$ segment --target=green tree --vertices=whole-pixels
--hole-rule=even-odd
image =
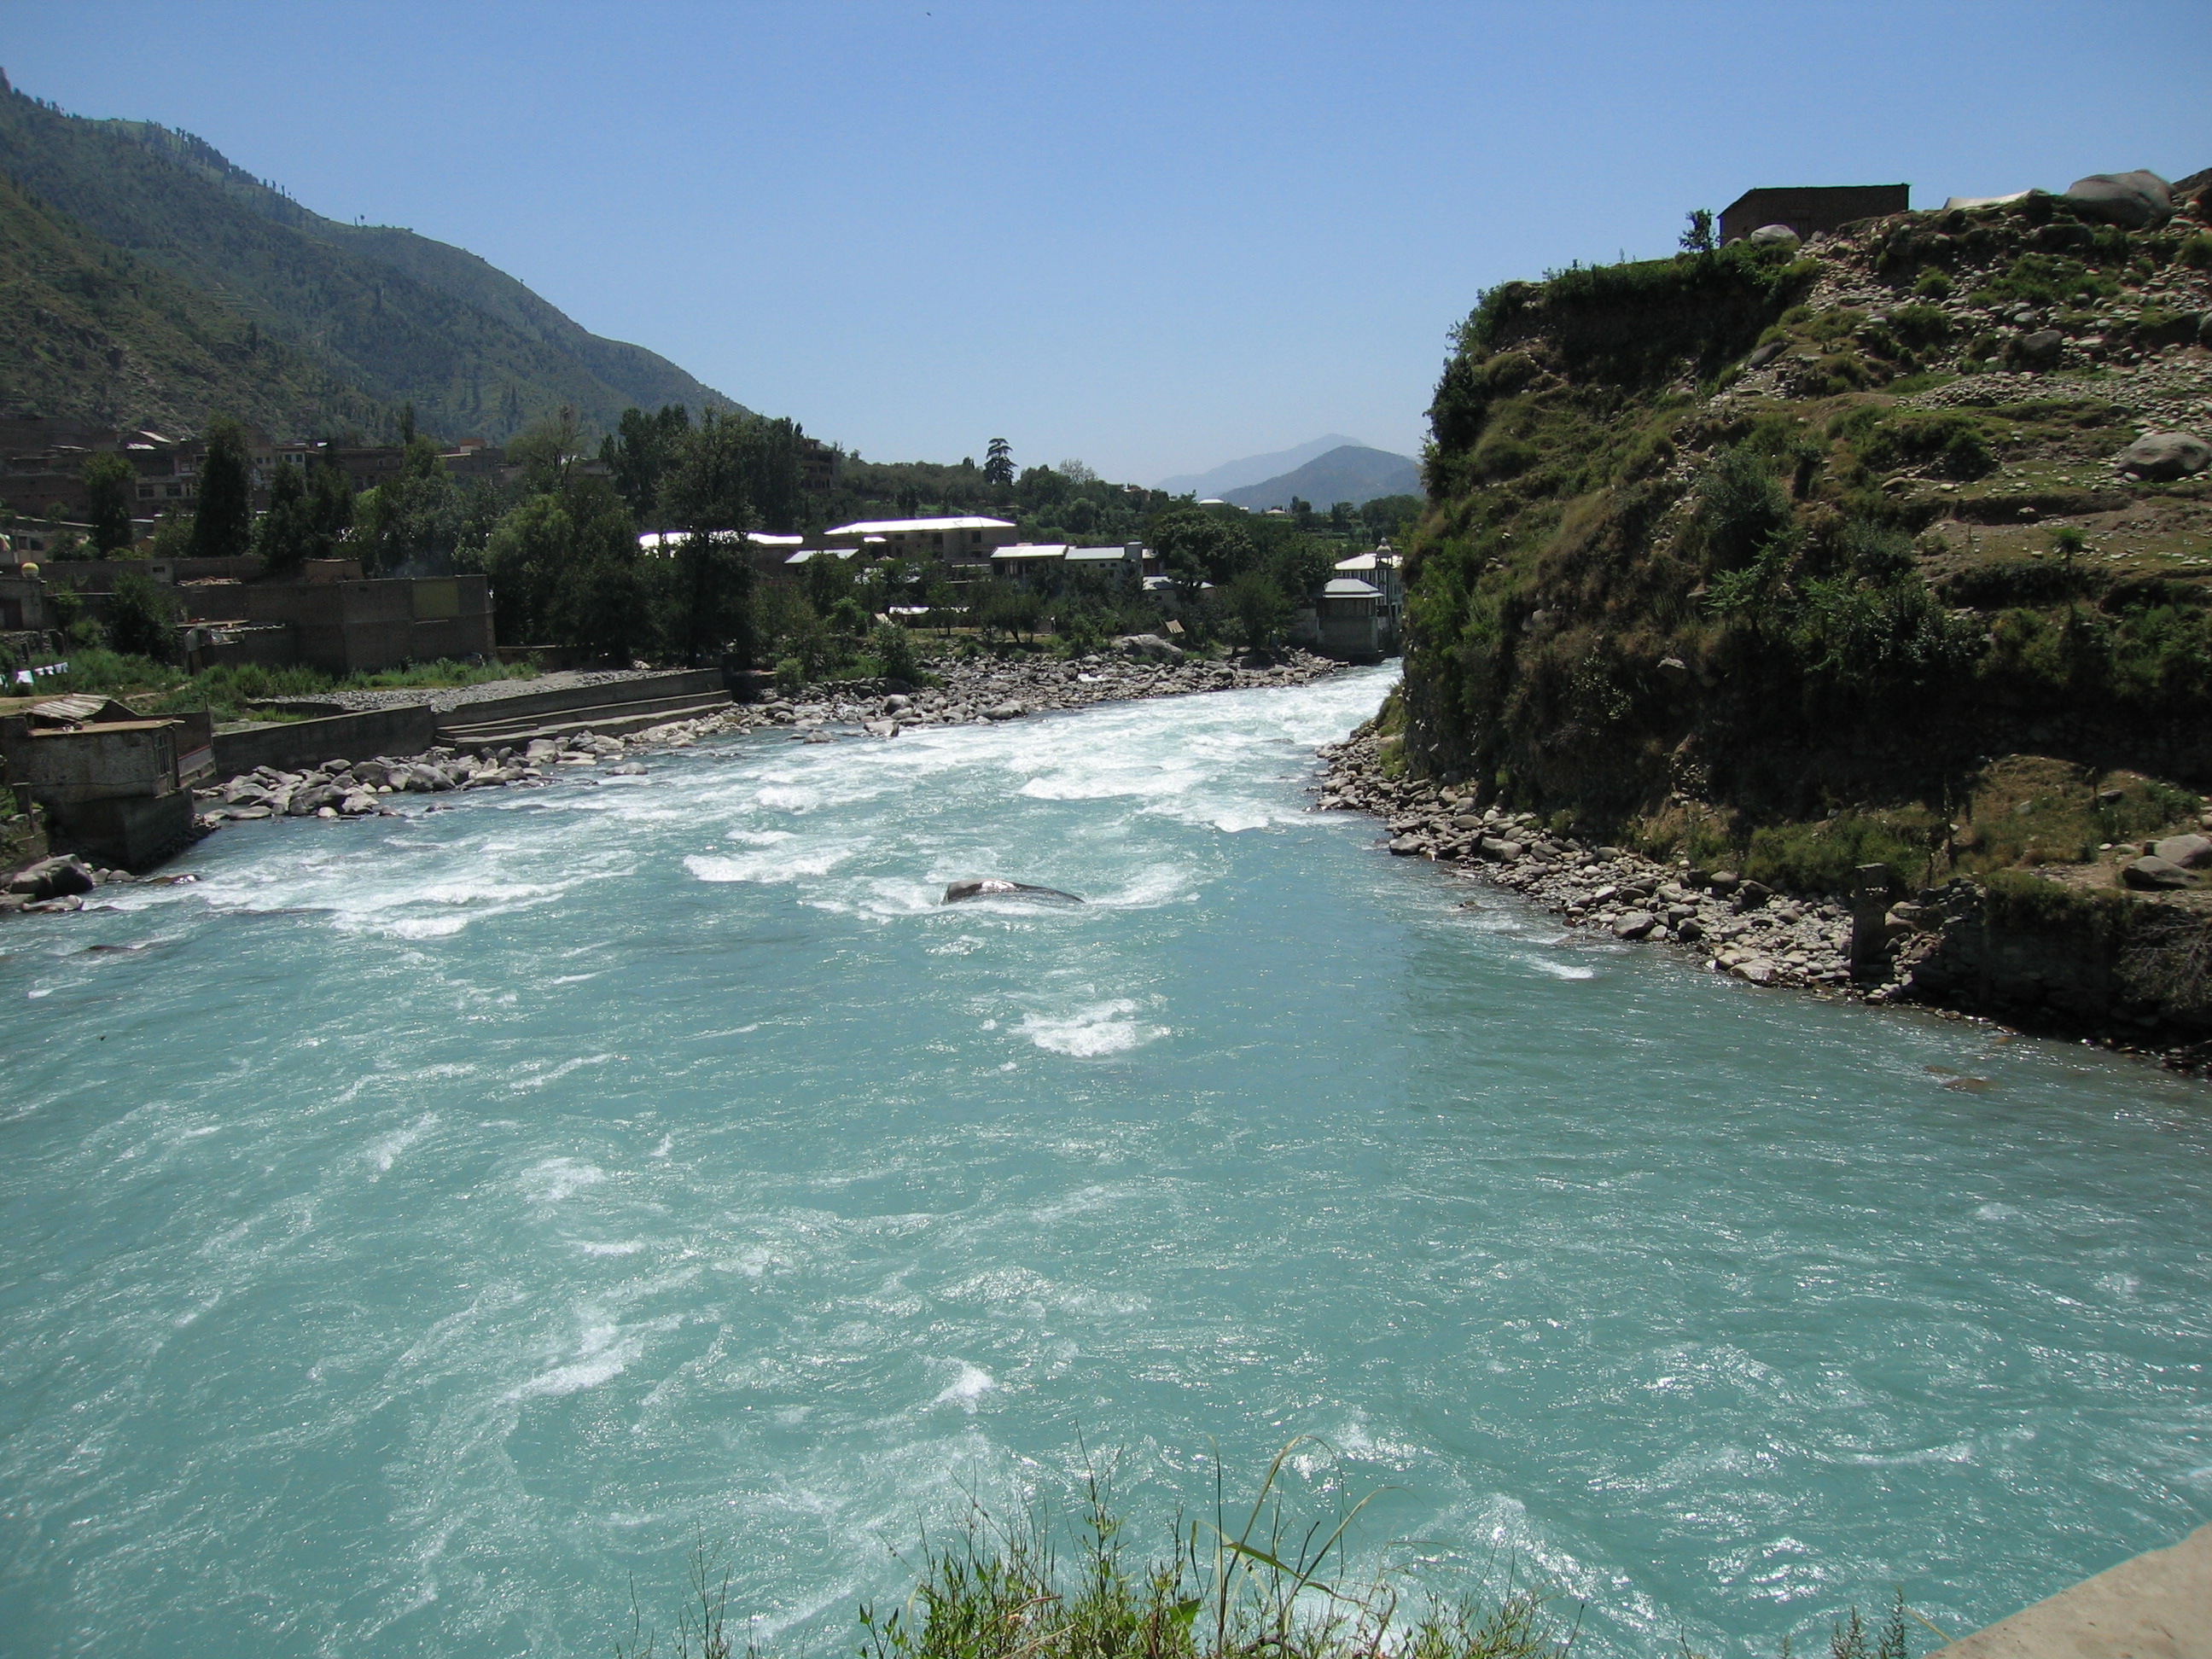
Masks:
[[[684,405],[670,404],[650,415],[635,407],[624,410],[616,432],[603,440],[599,459],[607,464],[615,486],[641,526],[655,526],[661,483],[675,450],[691,428],[690,416]]]
[[[1260,571],[1249,570],[1235,576],[1222,592],[1222,605],[1238,629],[1248,650],[1259,653],[1274,644],[1289,619],[1291,607],[1275,582]]]
[[[1255,562],[1255,550],[1250,538],[1243,528],[1212,511],[1194,507],[1180,508],[1160,515],[1154,520],[1149,539],[1159,555],[1162,568],[1186,598],[1194,597],[1206,581],[1223,585]]]
[[[982,476],[985,484],[1001,489],[1011,486],[1014,483],[1015,472],[1008,441],[1001,437],[994,437],[988,441]]]
[[[750,416],[710,412],[678,442],[661,487],[665,521],[689,532],[678,554],[677,615],[671,640],[691,663],[724,653],[750,668],[756,652],[752,568],[745,555],[744,535],[754,524],[753,486],[774,458],[764,459],[763,427],[780,425],[795,433],[789,422],[765,422]]]
[[[539,418],[507,441],[504,450],[509,462],[523,467],[523,487],[528,494],[542,494],[562,488],[577,462],[583,459],[582,434],[574,408],[564,404],[554,416]]]
[[[1715,216],[1709,209],[1692,210],[1686,215],[1687,227],[1679,240],[1679,245],[1682,251],[1692,253],[1710,253],[1716,248]]]
[[[257,524],[253,546],[268,574],[286,574],[297,571],[307,558],[319,556],[319,547],[301,467],[279,464],[270,481],[268,507]],[[157,551],[163,534],[157,532]]]
[[[132,543],[132,506],[137,475],[125,455],[116,451],[100,451],[87,459],[81,473],[88,491],[92,542],[102,554],[128,548]]]
[[[420,436],[408,441],[398,475],[355,498],[353,547],[368,575],[381,575],[413,565],[440,570],[450,568],[465,527],[465,504],[461,489],[447,471],[434,443]]]
[[[120,653],[145,657],[160,663],[173,663],[179,654],[176,625],[181,607],[167,590],[136,571],[127,571],[118,576],[106,611],[106,626],[111,647]]]
[[[490,535],[484,560],[497,594],[499,636],[507,644],[549,644],[578,647],[625,665],[650,647],[651,621],[633,522],[609,480],[578,474],[564,488],[530,495],[512,509]]]
[[[251,465],[245,428],[226,416],[210,418],[205,433],[205,449],[200,468],[192,544],[194,557],[228,557],[244,555],[251,546],[252,528]]]

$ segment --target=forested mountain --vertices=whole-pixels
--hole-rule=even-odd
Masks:
[[[1273,479],[1340,447],[1357,444],[1358,441],[1340,434],[1331,434],[1283,451],[1243,458],[1227,462],[1202,473],[1163,479],[1157,488],[1168,495],[1194,495],[1202,497],[1224,497],[1228,490],[1243,488]]]
[[[0,165],[20,190],[77,221],[79,240],[102,239],[123,255],[158,268],[234,312],[257,340],[278,343],[366,402],[414,404],[419,423],[432,433],[501,439],[566,404],[585,426],[611,429],[625,406],[734,409],[731,401],[651,351],[593,336],[520,283],[469,252],[398,228],[349,227],[319,216],[235,167],[201,140],[150,124],[73,118],[0,82]],[[279,425],[313,425],[313,404]],[[0,386],[0,403],[18,401],[17,386]]]
[[[0,414],[76,417],[110,425],[196,430],[215,410],[283,432],[381,426],[388,411],[311,357],[269,337],[216,298],[148,261],[118,249],[0,179]]]
[[[1349,443],[1329,451],[1285,473],[1246,488],[1226,490],[1223,498],[1232,504],[1255,510],[1289,506],[1294,497],[1326,507],[1344,501],[1357,506],[1380,496],[1415,494],[1421,489],[1418,465],[1409,458]]]

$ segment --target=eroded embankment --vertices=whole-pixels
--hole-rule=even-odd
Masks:
[[[2033,1032],[2080,1037],[2113,1049],[2155,1056],[2172,1070],[2212,1073],[2212,915],[2190,902],[2078,888],[2010,871],[1898,896],[1886,884],[1845,905],[1829,896],[1780,890],[1730,871],[1583,842],[1528,813],[1478,805],[1474,789],[1389,774],[1379,720],[1320,751],[1325,763],[1320,809],[1365,811],[1386,820],[1393,854],[1428,858],[1463,875],[1514,890],[1574,925],[1604,929],[1622,940],[1675,945],[1710,969],[1758,986],[1795,988],[1875,1003],[1916,1003],[1949,1018],[1985,1018]]]

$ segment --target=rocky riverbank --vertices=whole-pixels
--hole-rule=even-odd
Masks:
[[[1394,855],[1425,858],[1522,895],[1576,926],[1601,929],[1619,939],[1674,945],[1694,954],[1712,969],[1761,986],[1802,986],[1837,994],[1861,994],[1850,977],[1851,915],[1848,908],[1816,899],[1782,894],[1729,872],[1657,862],[1622,848],[1585,846],[1523,814],[1473,805],[1473,789],[1385,776],[1380,763],[1381,736],[1364,731],[1320,751],[1326,763],[1319,808],[1366,811],[1385,819]],[[1863,994],[1886,1000],[1897,988],[1887,985]]]
[[[2136,1054],[2189,1075],[2212,1076],[2212,1041],[2205,1036],[2204,915],[2187,906],[2122,896],[2118,911],[2051,901],[2063,888],[1994,890],[1968,878],[1869,911],[1866,923],[1881,930],[1853,977],[1853,910],[1823,897],[1780,892],[1727,870],[1655,860],[1620,848],[1584,845],[1525,814],[1474,806],[1472,790],[1384,775],[1380,734],[1365,728],[1341,744],[1325,746],[1318,810],[1367,811],[1384,820],[1393,855],[1431,859],[1462,876],[1516,891],[1573,926],[1601,929],[1619,939],[1675,946],[1710,969],[1758,986],[1796,988],[1873,1003],[1912,1003],[1942,1018],[1978,1020]]]
[[[541,786],[564,777],[641,775],[653,751],[690,746],[706,738],[781,728],[797,742],[893,738],[904,731],[1004,721],[1109,702],[1307,684],[1342,669],[1335,661],[1298,651],[1275,663],[1232,663],[1189,656],[1167,640],[1144,635],[1117,641],[1115,651],[1075,659],[944,658],[928,664],[928,685],[871,681],[823,682],[796,694],[654,726],[626,737],[587,731],[517,744],[437,747],[413,755],[333,759],[295,772],[262,766],[197,793],[198,828],[205,833],[229,823],[289,817],[340,821],[400,814],[406,798],[499,787]],[[125,871],[102,871],[67,859],[52,860],[0,897],[0,909],[77,909],[97,886],[131,879]],[[495,702],[488,687],[466,688],[466,702]]]

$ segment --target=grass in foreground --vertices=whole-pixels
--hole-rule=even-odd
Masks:
[[[1003,1527],[978,1508],[951,1541],[924,1540],[915,1585],[902,1607],[886,1611],[864,1601],[858,1610],[860,1659],[1566,1659],[1574,1637],[1547,1612],[1549,1597],[1535,1589],[1513,1589],[1494,1601],[1430,1602],[1417,1618],[1401,1617],[1395,1593],[1383,1579],[1356,1584],[1346,1577],[1345,1540],[1365,1499],[1328,1528],[1291,1532],[1275,1489],[1295,1440],[1277,1454],[1256,1499],[1236,1531],[1218,1495],[1214,1521],[1176,1525],[1168,1554],[1139,1563],[1130,1560],[1103,1480],[1089,1477],[1073,1561],[1063,1559],[1040,1515]],[[728,1578],[717,1548],[702,1546],[692,1556],[690,1602],[665,1649],[634,1607],[629,1640],[615,1644],[617,1659],[727,1659],[742,1650],[727,1621]]]
[[[1303,1442],[1294,1439],[1276,1455],[1259,1493],[1235,1533],[1218,1484],[1213,1520],[1176,1525],[1168,1553],[1139,1564],[1128,1559],[1104,1480],[1089,1475],[1072,1559],[1063,1559],[1042,1516],[1032,1510],[1014,1526],[1001,1525],[978,1506],[951,1541],[923,1540],[915,1584],[902,1605],[887,1611],[860,1602],[856,1659],[1570,1659],[1580,1622],[1565,1623],[1551,1610],[1555,1597],[1540,1586],[1509,1587],[1502,1595],[1430,1601],[1407,1618],[1388,1578],[1350,1579],[1346,1536],[1372,1493],[1325,1530],[1326,1522],[1297,1532],[1287,1523],[1277,1487],[1284,1464]],[[701,1542],[691,1554],[688,1601],[666,1643],[645,1624],[633,1592],[629,1635],[614,1643],[616,1659],[727,1659],[759,1650],[728,1619],[730,1577],[721,1547]],[[1900,1591],[1879,1631],[1866,1624],[1855,1607],[1830,1632],[1829,1659],[1911,1659],[1911,1620],[1949,1638],[1906,1607]],[[1669,1659],[1703,1659],[1682,1640]],[[1793,1659],[1790,1639],[1784,1637],[1779,1659]]]

